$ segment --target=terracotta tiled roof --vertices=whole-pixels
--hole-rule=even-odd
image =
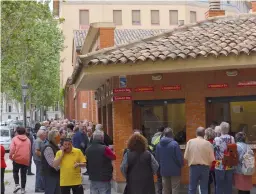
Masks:
[[[168,30],[158,29],[115,29],[115,46],[124,44],[137,40],[154,36],[166,31]],[[74,42],[77,50],[80,50],[82,47],[84,43],[85,38],[87,33],[87,30],[74,30]]]
[[[97,52],[91,53],[80,57],[80,59],[86,61],[87,64],[92,65],[118,63],[134,63],[138,61],[153,60],[151,61],[182,58],[183,59],[191,57],[194,58],[201,56],[207,57],[207,56],[212,55],[217,57],[221,55],[227,56],[231,54],[238,55],[242,53],[249,55],[256,52],[256,14],[243,14],[243,15],[224,17],[219,17],[200,22],[196,24],[183,26],[150,38],[137,41],[133,43],[122,46],[116,46],[108,49],[104,49]]]

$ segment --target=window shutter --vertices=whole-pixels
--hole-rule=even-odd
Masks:
[[[151,24],[160,24],[159,14],[159,10],[151,10]]]
[[[80,10],[79,13],[79,18],[80,26],[88,26],[89,24],[89,10]]]
[[[197,21],[196,12],[194,11],[190,11],[190,23],[196,23]]]
[[[169,11],[170,21],[170,25],[178,25],[178,10],[171,10]]]
[[[132,23],[133,25],[137,25],[141,24],[140,17],[140,10],[132,10]]]
[[[113,10],[113,22],[117,25],[122,25],[122,11],[120,10]]]

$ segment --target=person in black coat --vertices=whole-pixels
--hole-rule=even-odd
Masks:
[[[121,171],[125,178],[127,183],[125,189],[124,194],[155,194],[154,176],[157,172],[159,166],[153,155],[147,150],[148,146],[146,138],[138,133],[134,133],[128,141],[128,150],[125,154],[121,166]]]
[[[33,144],[34,140],[32,132],[32,129],[30,128],[26,128],[26,134],[29,139],[31,143],[31,147]],[[30,163],[28,169],[27,175],[34,175],[34,172],[33,174],[31,170],[32,160],[32,155],[33,155],[31,150],[30,159]]]

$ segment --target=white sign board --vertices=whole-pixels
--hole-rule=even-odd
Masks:
[[[87,103],[83,103],[82,106],[82,108],[87,108]]]

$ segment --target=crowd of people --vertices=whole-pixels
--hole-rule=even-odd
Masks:
[[[181,171],[184,165],[184,159],[188,162],[189,170],[189,183],[188,194],[196,194],[199,187],[199,193],[204,194],[212,193],[211,190],[216,194],[233,194],[233,186],[237,189],[239,194],[249,194],[253,186],[252,181],[252,176],[255,170],[254,154],[250,147],[246,142],[246,136],[244,132],[238,132],[234,137],[229,134],[230,130],[230,126],[228,122],[223,122],[218,126],[212,126],[206,129],[202,127],[196,128],[196,138],[192,139],[187,142],[184,157],[179,145],[176,140],[172,129],[168,128],[160,127],[149,144],[140,131],[136,130],[129,140],[127,150],[125,150],[121,166],[121,171],[127,182],[124,193],[127,194],[132,194],[136,193],[141,194],[155,194],[154,181],[154,174],[157,174],[157,194],[180,194]]]
[[[140,130],[134,130],[134,132],[128,140],[127,147],[124,151],[123,156],[117,156],[122,158],[120,169],[123,175],[126,179],[126,186],[124,190],[124,194],[171,194],[178,194],[180,190],[181,180],[181,171],[184,165],[184,159],[187,160],[189,168],[189,194],[196,194],[198,186],[201,194],[209,194],[213,188],[215,194],[232,194],[232,190],[233,184],[240,194],[248,194],[252,188],[252,175],[254,172],[254,155],[252,150],[246,143],[246,135],[242,132],[237,133],[234,137],[229,135],[230,125],[223,121],[219,126],[212,126],[206,129],[202,127],[196,129],[196,138],[187,141],[184,157],[179,144],[175,139],[174,133],[172,129],[168,127],[160,127],[149,143]],[[17,193],[20,189],[22,194],[25,193],[27,175],[35,175],[31,170],[32,159],[36,165],[35,180],[35,192],[49,194],[70,194],[71,190],[73,194],[84,194],[84,189],[82,183],[82,168],[87,168],[83,175],[88,175],[90,182],[90,190],[91,194],[111,194],[111,183],[113,171],[112,161],[117,159],[112,147],[113,141],[104,130],[101,124],[94,124],[88,121],[82,121],[54,120],[35,125],[36,138],[33,137],[32,130],[18,127],[12,140],[10,150],[9,156],[13,163],[13,176],[15,184],[14,193]],[[4,194],[4,170],[6,166],[4,162],[4,150],[1,145],[1,194]],[[154,175],[157,175],[157,187],[155,190]]]
[[[81,168],[86,167],[87,171],[82,175],[88,175],[91,182],[91,187],[90,189],[92,193],[110,193],[113,168],[111,161],[117,159],[112,149],[113,140],[103,130],[103,126],[100,124],[95,125],[91,122],[87,121],[52,120],[54,121],[46,121],[36,124],[34,129],[19,127],[16,128],[10,147],[9,157],[13,162],[13,174],[15,185],[13,193],[17,193],[19,190],[24,194],[26,185],[27,175],[35,176],[35,193],[56,194],[70,194],[71,190],[73,194],[83,194],[84,190],[82,183]],[[1,175],[1,194],[5,194],[4,183],[4,170],[6,166],[4,159],[4,147],[1,145],[1,169],[3,169]],[[31,170],[32,159],[36,167],[35,175]]]

